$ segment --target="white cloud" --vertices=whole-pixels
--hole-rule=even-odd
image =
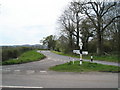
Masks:
[[[0,9],[1,7],[0,14],[0,29],[1,35],[0,35],[2,39],[1,45],[4,44],[16,44],[31,43],[29,44],[39,43],[39,40],[48,35],[53,34],[54,34],[56,25],[56,21],[58,17],[59,17],[62,12],[64,8],[71,0],[1,0],[0,5],[1,3]]]

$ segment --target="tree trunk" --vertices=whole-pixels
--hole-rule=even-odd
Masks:
[[[102,36],[100,30],[98,30],[97,35],[97,54],[100,55],[102,54]]]
[[[82,38],[83,48],[83,50],[86,50],[87,52],[88,48],[88,41],[89,37],[85,36],[85,38]]]
[[[88,41],[89,37],[88,36],[86,40],[85,44],[86,42],[85,46],[85,50],[88,50]]]
[[[72,33],[70,33],[69,38],[69,43],[70,51],[71,53],[73,49],[73,45],[72,40],[73,42],[72,37]]]
[[[77,31],[77,47],[79,47],[79,31]]]
[[[117,49],[118,53],[118,57],[120,57],[120,19],[119,17],[117,24],[118,33],[117,36],[117,41],[118,41],[117,45],[118,51]]]
[[[100,55],[102,54],[102,29],[101,31],[102,27],[101,29],[102,24],[101,26],[102,21],[102,17],[99,15],[97,15],[97,20],[98,18],[97,24],[98,28],[97,26],[97,54]]]

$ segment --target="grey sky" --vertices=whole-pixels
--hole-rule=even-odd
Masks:
[[[1,0],[0,3],[0,36],[1,40],[0,41],[0,45],[13,45],[30,44],[35,44],[39,43],[39,40],[51,34],[55,34],[56,26],[58,24],[56,24],[58,17],[59,17],[66,6],[71,0]]]

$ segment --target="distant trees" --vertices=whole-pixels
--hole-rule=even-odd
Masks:
[[[63,35],[61,35],[56,42],[56,46],[55,50],[66,53],[71,52],[71,47],[69,45],[69,38],[68,38]]]
[[[55,49],[55,45],[56,41],[55,40],[55,36],[51,35],[46,37],[41,41],[43,44],[43,45],[47,45],[48,47],[48,49],[53,49],[54,50]]]

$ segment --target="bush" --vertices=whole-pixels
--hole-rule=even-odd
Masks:
[[[33,48],[25,47],[2,47],[2,61],[5,61],[11,59],[16,58],[22,54],[23,53],[32,49]]]

